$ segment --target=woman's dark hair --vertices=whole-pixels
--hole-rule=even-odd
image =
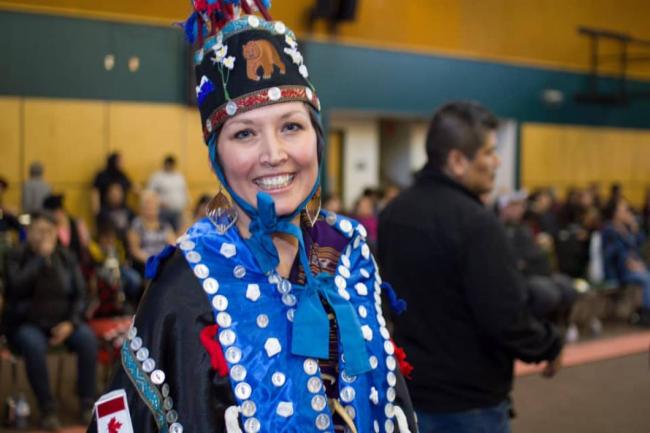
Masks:
[[[609,200],[605,205],[602,210],[602,216],[605,221],[612,221],[616,213],[618,206],[624,200],[623,196]]]
[[[457,149],[472,160],[479,149],[484,145],[487,132],[496,130],[498,126],[498,119],[484,107],[477,102],[465,101],[454,101],[444,105],[436,111],[430,123],[426,141],[426,149],[429,165],[437,169],[442,169],[446,164],[449,153],[453,149]]]
[[[46,211],[35,211],[31,213],[30,214],[30,225],[33,225],[36,221],[40,220],[44,220],[55,226],[57,224],[55,216],[50,212]]]

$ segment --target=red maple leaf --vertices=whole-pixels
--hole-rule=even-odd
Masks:
[[[108,433],[119,433],[120,428],[122,427],[122,423],[121,423],[114,417],[110,419],[107,428],[108,426]]]

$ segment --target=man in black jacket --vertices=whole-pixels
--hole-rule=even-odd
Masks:
[[[83,321],[83,313],[85,306],[85,285],[75,258],[69,251],[57,245],[56,223],[52,215],[45,213],[34,213],[31,218],[26,245],[20,245],[7,255],[7,307],[4,318],[11,347],[24,357],[29,381],[38,401],[41,410],[43,427],[54,430],[60,427],[49,385],[46,361],[48,348],[63,344],[78,354],[78,390],[81,401],[83,421],[88,422],[95,396],[97,343],[94,334]]]
[[[496,153],[496,135],[497,121],[491,113],[477,103],[453,102],[444,106],[434,115],[429,128],[426,146],[429,161],[417,176],[415,184],[390,203],[380,216],[378,252],[382,275],[409,304],[408,313],[396,318],[395,335],[398,344],[403,345],[414,368],[410,389],[422,433],[509,432],[509,394],[512,387],[514,358],[529,362],[547,361],[544,374],[551,377],[559,367],[562,340],[550,324],[535,319],[527,309],[525,287],[511,255],[503,228],[495,216],[480,203],[479,196],[491,191],[500,161]]]

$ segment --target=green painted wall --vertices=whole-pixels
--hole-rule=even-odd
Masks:
[[[500,116],[525,121],[650,128],[650,98],[634,100],[626,106],[610,106],[578,104],[572,96],[586,88],[587,76],[583,74],[438,56],[434,56],[316,42],[303,43],[303,51],[326,110],[353,109],[428,116],[434,108],[449,99],[475,99],[485,104]],[[172,26],[160,27],[0,11],[0,94],[10,95],[170,102],[187,103],[189,75],[188,53],[181,31]],[[549,108],[541,101],[541,92],[548,88],[560,90],[565,94],[565,103],[557,108]],[[136,73],[128,72],[127,61],[133,55],[140,57],[140,70]],[[630,81],[630,90],[650,92],[650,82]],[[115,54],[116,64],[112,72],[104,69],[105,54]],[[603,88],[615,88],[615,80],[604,80]]]

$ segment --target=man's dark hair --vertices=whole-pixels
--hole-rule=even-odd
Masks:
[[[430,123],[426,141],[426,149],[429,165],[437,169],[443,168],[446,164],[449,153],[452,149],[457,149],[472,160],[477,152],[484,144],[487,132],[497,129],[498,125],[498,119],[479,103],[470,101],[454,101],[444,105],[436,111]]]
[[[44,220],[50,223],[51,224],[56,226],[57,222],[55,217],[51,212],[47,211],[35,211],[31,213],[30,214],[30,225],[34,224],[36,221],[40,220]]]
[[[164,165],[167,166],[175,166],[176,164],[176,158],[172,155],[167,155],[164,159]]]

